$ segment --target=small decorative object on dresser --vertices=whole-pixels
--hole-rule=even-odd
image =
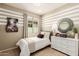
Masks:
[[[75,34],[75,39],[78,39],[78,32],[77,28],[74,28],[73,30]]]
[[[53,36],[53,32],[51,31],[49,35],[49,39],[51,42],[51,36]]]
[[[78,37],[78,33],[75,34],[75,39],[79,39]]]

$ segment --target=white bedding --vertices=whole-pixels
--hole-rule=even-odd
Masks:
[[[30,51],[28,46],[28,42],[27,42],[23,39],[22,39],[18,41],[16,45],[19,46],[21,50],[20,55],[21,56],[29,56],[30,55]]]
[[[50,40],[46,38],[40,38],[36,37],[32,37],[30,38],[26,38],[26,42],[27,40],[29,44],[29,47],[30,53],[34,52],[38,50],[47,46],[50,44]]]
[[[31,49],[29,50],[34,49],[35,49],[35,51],[31,51],[31,53],[36,51],[49,45],[50,44],[50,40],[47,38],[42,38],[32,37],[30,38],[26,38],[26,41],[28,41],[30,45],[32,43],[34,42],[34,46],[33,48],[31,47],[30,46]],[[32,45],[33,45],[33,44],[32,44]]]
[[[34,52],[47,46],[50,44],[50,40],[47,38],[41,38],[43,39],[35,37],[30,37],[32,38],[27,38],[23,39],[27,42],[25,43],[28,43],[28,48],[31,54],[32,53]],[[24,51],[21,50],[21,53],[26,53],[24,49]],[[25,47],[20,47],[20,49],[24,48]],[[19,42],[19,41],[18,40],[18,42]],[[20,45],[19,44],[19,46],[20,46]]]

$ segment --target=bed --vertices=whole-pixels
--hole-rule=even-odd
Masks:
[[[26,43],[28,43],[28,49],[29,49],[29,51],[31,53],[35,52],[36,51],[40,49],[41,49],[47,46],[50,45],[50,40],[49,40],[49,33],[47,32],[45,34],[44,38],[38,38],[38,37],[30,37],[30,38],[24,38],[24,39],[21,39],[24,40],[25,42],[20,43],[19,41],[17,42],[17,46],[19,46],[20,47],[20,49],[23,49],[24,50],[23,48],[26,48],[27,45],[25,46]],[[24,54],[27,51],[25,50]],[[22,47],[20,47],[22,45]],[[22,53],[22,50],[21,50]],[[21,41],[21,40],[20,40]],[[25,43],[25,44],[24,43]],[[22,44],[23,44],[23,45]],[[24,47],[23,46],[24,46]]]
[[[26,38],[26,40],[29,44],[28,43],[29,47],[30,53],[32,53],[36,51],[49,45],[50,43],[49,39],[45,38],[41,38],[43,39],[37,37],[34,37],[30,38]]]

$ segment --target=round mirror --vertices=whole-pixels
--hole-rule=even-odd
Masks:
[[[62,22],[64,23],[61,23],[59,27],[64,30],[66,30],[69,26],[70,25],[66,22]]]
[[[65,33],[73,28],[73,21],[71,19],[67,18],[64,18],[60,20],[58,26],[58,30],[63,33]]]

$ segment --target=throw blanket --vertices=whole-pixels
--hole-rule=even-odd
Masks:
[[[21,56],[29,56],[30,54],[30,52],[28,46],[28,41],[27,43],[25,39],[22,39],[18,41],[16,45],[19,46],[21,50],[20,55]]]

